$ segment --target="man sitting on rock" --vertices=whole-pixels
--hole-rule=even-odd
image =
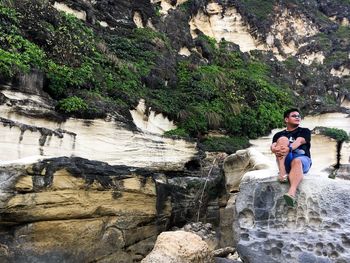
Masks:
[[[299,110],[294,108],[295,109],[290,109],[284,112],[284,120],[286,125],[286,129],[275,134],[272,141],[271,150],[276,156],[276,158],[279,170],[279,180],[281,183],[290,182],[290,187],[288,193],[284,194],[284,199],[289,206],[296,207],[296,201],[295,197],[297,188],[303,178],[303,174],[308,172],[312,163],[311,161],[310,150],[311,133],[309,129],[300,127],[301,116]]]

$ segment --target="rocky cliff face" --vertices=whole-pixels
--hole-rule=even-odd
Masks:
[[[19,75],[16,82],[8,83],[1,86],[0,122],[2,153],[1,161],[0,194],[1,199],[0,208],[1,249],[0,258],[2,262],[88,262],[129,262],[140,261],[152,248],[158,234],[172,226],[180,226],[189,221],[201,219],[219,225],[220,196],[225,192],[222,174],[215,156],[204,159],[205,154],[197,149],[194,141],[161,136],[163,132],[175,127],[167,118],[146,108],[142,101],[136,109],[129,112],[126,116],[112,114],[103,119],[90,120],[65,117],[55,111],[55,103],[43,89],[44,81],[43,75],[37,72]]]
[[[152,248],[158,234],[172,226],[180,226],[188,221],[200,219],[219,224],[219,198],[225,190],[221,173],[215,156],[202,159],[205,155],[196,149],[194,141],[164,137],[160,133],[173,124],[159,114],[146,110],[142,104],[129,114],[135,119],[133,123],[121,116],[112,115],[104,119],[87,120],[74,118],[65,119],[55,112],[52,99],[42,90],[42,76],[33,73],[30,75],[23,75],[22,80],[16,85],[3,85],[1,91],[1,142],[3,154],[0,181],[0,217],[1,247],[0,258],[2,262],[131,262],[140,261]]]
[[[107,1],[27,1],[22,3],[15,1],[8,6],[20,15],[17,19],[14,13],[3,11],[2,18],[5,24],[14,24],[13,31],[3,31],[9,35],[20,35],[37,47],[34,53],[27,54],[31,59],[19,57],[21,67],[38,70],[45,76],[44,87],[55,99],[61,100],[57,108],[71,115],[93,118],[103,117],[112,112],[117,112],[131,121],[130,115],[125,113],[142,99],[157,113],[162,112],[177,123],[190,134],[205,133],[210,129],[224,129],[232,135],[248,135],[252,137],[263,134],[276,125],[277,120],[262,119],[266,110],[268,115],[275,116],[271,109],[294,103],[308,113],[347,111],[340,105],[349,99],[349,43],[348,38],[349,4],[343,1],[315,1],[283,3],[272,1],[120,1],[113,3]],[[261,127],[266,122],[268,127],[259,134],[259,130],[248,134],[253,129],[241,130],[235,126],[242,126],[245,119],[258,119]],[[12,81],[19,71],[15,61],[10,60],[8,67],[3,67],[4,74],[2,81]],[[4,51],[11,53],[16,44],[3,40]],[[228,109],[233,118],[228,118],[223,112]],[[276,96],[273,106],[268,99]],[[264,83],[254,81],[254,76],[259,80],[264,79]],[[75,108],[70,107],[68,102],[75,102]],[[270,87],[264,90],[261,85],[265,84]],[[253,79],[245,80],[246,73]],[[249,75],[242,68],[254,73]],[[260,95],[260,87],[266,96]],[[70,97],[81,99],[70,101]],[[30,15],[37,14],[37,20]],[[72,16],[77,18],[73,24]]]
[[[104,119],[87,120],[74,118],[65,119],[55,112],[52,101],[42,89],[43,78],[33,73],[29,75],[23,75],[24,80],[17,85],[2,86],[0,93],[2,98],[0,109],[1,117],[0,121],[1,149],[8,154],[2,156],[1,161],[9,161],[36,156],[45,156],[49,157],[62,156],[77,156],[107,162],[111,164],[117,164],[141,167],[146,167],[173,170],[182,170],[187,162],[198,159],[198,153],[194,142],[163,137],[155,132],[159,131],[162,133],[168,126],[160,125],[166,121],[160,114],[156,119],[154,112],[150,119],[154,124],[138,122],[139,119],[143,119],[147,117],[142,110],[139,114],[133,113],[136,125],[123,117],[112,115]],[[162,128],[156,128],[159,124]]]
[[[1,254],[2,262],[78,262],[97,260],[110,260],[118,255],[120,262],[130,261],[138,253],[145,253],[144,249],[152,244],[151,240],[165,227],[165,223],[171,214],[171,207],[169,199],[164,202],[157,200],[157,189],[155,180],[150,172],[133,170],[125,167],[115,167],[109,166],[105,163],[93,162],[78,158],[72,159],[62,158],[60,159],[51,159],[32,165],[3,167],[1,172],[2,178],[2,186],[1,219],[1,244],[4,249]],[[141,246],[134,250],[132,245]],[[131,253],[125,252],[128,246]],[[160,205],[157,212],[157,201]]]
[[[197,177],[177,177],[174,172],[170,177],[169,172],[154,171],[134,167],[120,166],[111,166],[105,163],[78,158],[65,158],[47,159],[33,164],[19,165],[9,165],[1,167],[0,239],[1,247],[0,258],[2,262],[129,262],[140,261],[152,248],[158,234],[173,225],[180,225],[195,218],[204,218],[218,225],[218,213],[219,205],[217,197],[222,186],[222,176],[216,172],[212,173],[206,184],[206,191],[212,191],[200,197],[199,193],[203,190],[204,180]],[[212,208],[208,210],[206,204],[210,202]],[[198,202],[202,202],[202,206],[198,206]]]
[[[310,120],[309,125],[327,119],[327,125],[349,130],[347,119],[350,104],[349,85],[349,33],[350,5],[345,1],[213,1],[199,0],[191,1],[145,0],[121,1],[91,0],[3,1],[0,7],[0,33],[6,37],[0,38],[0,149],[0,262],[138,262],[151,250],[158,234],[172,226],[181,226],[190,221],[202,220],[221,227],[221,243],[226,246],[236,243],[242,258],[250,262],[346,262],[350,260],[347,250],[349,246],[347,217],[348,184],[312,176],[300,188],[298,210],[289,210],[280,199],[285,189],[270,178],[271,171],[259,172],[259,179],[249,174],[240,182],[246,170],[264,168],[274,161],[254,162],[249,154],[239,152],[225,160],[226,182],[221,172],[219,159],[215,154],[206,156],[193,140],[162,136],[164,132],[175,129],[200,138],[211,129],[233,136],[257,137],[278,126],[282,107],[294,103],[308,113],[334,112],[329,115],[319,115]],[[322,147],[315,148],[323,169],[333,163],[332,140],[317,141],[313,140]],[[341,177],[347,178],[349,144],[344,144]],[[271,137],[265,137],[253,146],[266,154]],[[236,201],[234,196],[226,203],[225,188],[232,192],[240,191]],[[244,163],[237,166],[236,159],[245,159]],[[342,119],[341,126],[333,120]]]

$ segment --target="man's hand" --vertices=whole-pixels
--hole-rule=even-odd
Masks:
[[[288,146],[280,145],[281,146],[276,146],[272,147],[272,152],[276,154],[275,155],[279,158],[282,158],[288,154],[289,152],[289,148]]]

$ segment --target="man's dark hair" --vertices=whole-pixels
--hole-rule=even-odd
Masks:
[[[291,108],[285,111],[283,117],[284,115],[284,119],[285,118],[289,117],[289,114],[292,112],[298,112],[300,115],[300,113],[299,109],[295,108]]]

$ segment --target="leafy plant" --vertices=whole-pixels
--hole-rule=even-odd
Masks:
[[[188,0],[184,2],[179,5],[178,8],[184,12],[188,11],[193,3],[195,1],[191,0]]]
[[[88,109],[88,106],[84,100],[76,96],[73,96],[68,98],[60,100],[57,106],[57,108],[63,112],[68,113],[73,113],[80,112],[84,110]]]
[[[240,149],[249,147],[249,141],[247,137],[209,137],[202,142],[203,147],[205,151],[216,152],[225,152],[229,154],[235,153],[236,151]]]
[[[337,144],[336,149],[336,154],[337,162],[334,167],[336,169],[340,168],[341,150],[342,146],[344,142],[346,142],[350,140],[350,138],[346,131],[345,131],[341,129],[324,127],[316,127],[315,130],[318,130],[320,133],[333,139],[336,140]]]
[[[349,136],[346,131],[342,130],[343,129],[331,128],[327,128],[327,127],[321,130],[321,134],[322,134],[336,140],[338,142],[342,142],[349,141]],[[318,128],[320,128],[319,126]]]
[[[243,5],[245,5],[248,10],[254,14],[257,18],[257,20],[266,20],[268,16],[272,13],[274,4],[276,2],[273,0],[242,0]]]
[[[164,135],[167,136],[172,136],[185,137],[189,137],[189,135],[185,129],[181,128],[175,128],[177,129],[170,130],[165,132]]]

